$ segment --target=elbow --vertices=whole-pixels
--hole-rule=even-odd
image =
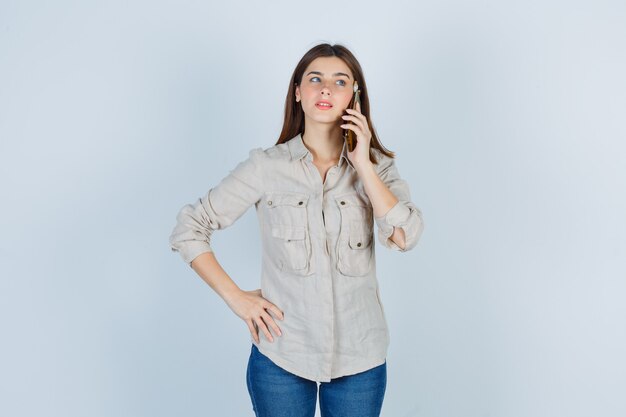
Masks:
[[[422,215],[420,210],[413,206],[409,206],[409,214],[405,221],[403,221],[394,226],[392,231],[386,233],[383,226],[388,223],[382,219],[380,220],[378,232],[379,241],[387,248],[401,252],[406,252],[412,250],[417,244],[421,237],[424,227]]]
[[[199,255],[205,252],[212,252],[213,250],[211,243],[211,239],[213,230],[210,228],[204,228],[198,227],[196,221],[191,222],[187,221],[179,220],[169,237],[169,247],[172,252],[178,252],[182,258],[184,262],[191,266],[192,261]]]
[[[394,225],[393,232],[391,235],[388,239],[392,241],[395,245],[399,251],[406,251],[406,235],[405,231],[403,227],[395,227]]]
[[[416,247],[420,239],[424,229],[424,225],[423,218],[420,211],[416,210],[411,216],[408,222],[402,228],[403,233],[404,237],[397,245],[401,252],[406,252],[411,250]]]

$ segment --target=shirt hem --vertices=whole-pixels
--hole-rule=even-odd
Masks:
[[[374,361],[369,361],[366,365],[350,368],[341,372],[341,375],[332,375],[328,378],[320,377],[321,376],[315,377],[310,374],[301,371],[292,367],[292,365],[288,362],[284,361],[273,352],[264,350],[266,349],[253,342],[259,351],[267,357],[278,366],[295,375],[311,381],[320,382],[329,382],[333,379],[336,379],[345,376],[353,375],[359,373],[369,370],[386,362],[386,355],[382,359],[377,357]]]

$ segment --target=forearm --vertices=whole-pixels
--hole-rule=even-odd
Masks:
[[[392,234],[389,238],[391,240],[402,249],[406,248],[405,247],[405,233],[403,229],[398,227],[394,227],[394,230]]]
[[[372,204],[374,215],[376,217],[384,216],[398,201],[397,197],[392,193],[378,175],[372,163],[368,163],[359,168],[358,173],[364,185],[365,191]],[[394,228],[393,234],[388,238],[403,249],[405,246],[405,236],[404,231],[400,228]]]
[[[223,269],[212,252],[205,252],[196,257],[191,264],[192,269],[227,303],[242,291]]]
[[[380,178],[377,173],[373,164],[368,161],[368,163],[361,167],[359,167],[358,173],[361,180],[363,182],[365,191],[371,201],[375,217],[380,217],[387,213],[398,201],[398,200]]]

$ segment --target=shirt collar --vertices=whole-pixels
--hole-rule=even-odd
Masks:
[[[294,160],[300,159],[307,156],[312,159],[310,152],[303,142],[302,136],[303,135],[299,134],[287,142],[291,156],[291,159]],[[339,163],[340,167],[343,159],[350,166],[355,169],[349,159],[347,155],[347,146],[345,141],[344,141]]]

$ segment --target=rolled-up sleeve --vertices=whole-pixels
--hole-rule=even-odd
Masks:
[[[409,187],[406,181],[401,178],[393,158],[382,156],[377,165],[377,170],[378,174],[381,179],[398,199],[398,201],[385,215],[374,218],[378,227],[378,239],[384,246],[393,250],[404,252],[408,251],[415,247],[422,234],[424,226],[422,213],[411,200]],[[401,248],[388,238],[393,234],[394,227],[398,227],[404,229],[405,239],[405,249]]]
[[[262,147],[250,150],[248,158],[240,163],[214,187],[201,197],[193,204],[187,204],[181,208],[176,218],[176,224],[169,238],[170,247],[172,251],[179,252],[183,260],[190,266],[192,261],[201,254],[207,252],[213,252],[211,245],[211,238],[214,231],[226,228],[239,218],[253,205],[261,199],[263,191],[262,164],[264,153]]]

